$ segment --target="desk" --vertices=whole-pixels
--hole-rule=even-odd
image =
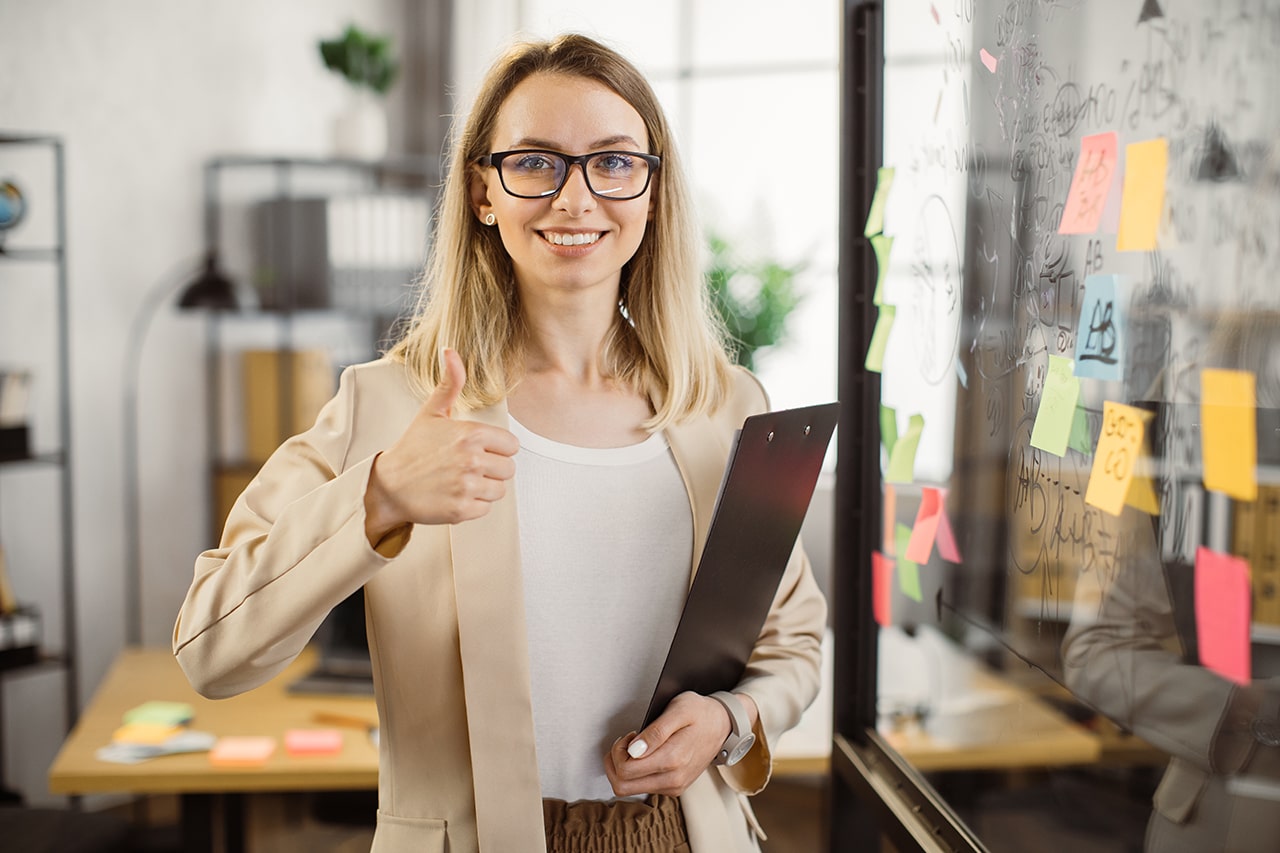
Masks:
[[[74,795],[111,792],[138,794],[181,794],[184,850],[201,851],[213,850],[214,810],[222,806],[228,850],[243,850],[242,793],[269,792],[376,789],[378,753],[366,731],[343,728],[344,749],[335,755],[292,757],[282,747],[286,729],[317,727],[316,714],[338,714],[377,723],[376,709],[372,697],[292,695],[285,686],[308,671],[315,661],[309,648],[276,678],[259,688],[229,699],[209,700],[193,691],[169,649],[133,649],[123,651],[82,713],[51,766],[48,778],[51,793]],[[129,766],[96,760],[95,751],[108,743],[126,711],[148,700],[187,702],[194,707],[193,729],[221,735],[273,735],[280,743],[274,755],[261,768],[212,767],[205,753],[165,756]]]
[[[207,851],[214,850],[214,812],[221,808],[228,850],[243,850],[242,795],[255,792],[294,792],[377,789],[378,754],[366,732],[344,728],[344,749],[336,755],[293,757],[283,750],[282,738],[287,729],[316,727],[316,714],[336,714],[377,723],[373,697],[295,695],[286,692],[287,684],[306,673],[314,663],[314,650],[308,649],[280,675],[261,687],[230,699],[209,700],[194,693],[169,649],[134,648],[124,651],[112,666],[53,761],[48,778],[51,793],[74,795],[101,793],[178,794],[182,799],[184,850]],[[94,753],[109,742],[127,710],[149,700],[188,702],[194,709],[193,729],[220,735],[272,735],[281,743],[266,765],[252,768],[212,767],[204,753],[165,756],[130,766],[99,761]],[[797,742],[791,755],[781,749],[774,773],[825,773],[830,746],[830,712],[827,708],[825,730],[820,712],[816,718],[818,732]],[[813,736],[822,738],[817,747],[812,746]]]

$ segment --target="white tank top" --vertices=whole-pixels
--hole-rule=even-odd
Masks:
[[[512,419],[510,428],[520,441],[514,480],[518,510],[536,743],[542,795],[570,801],[616,799],[603,768],[604,755],[617,738],[639,728],[679,619],[690,577],[693,541],[692,517],[687,491],[664,436],[659,433],[636,445],[598,450],[562,444],[534,434]]]

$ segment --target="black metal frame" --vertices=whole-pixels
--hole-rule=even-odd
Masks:
[[[881,835],[889,836],[898,850],[986,850],[931,787],[876,732],[877,627],[872,617],[871,553],[879,548],[882,523],[879,416],[880,375],[863,368],[879,310],[872,300],[877,273],[876,256],[863,232],[883,158],[884,20],[882,0],[844,0],[842,15],[840,224],[839,229],[839,375],[840,425],[838,440],[832,615],[834,639],[833,736],[828,805],[830,851],[878,850]]]

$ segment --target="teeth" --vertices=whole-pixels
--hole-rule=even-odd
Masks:
[[[543,237],[555,245],[579,245],[592,244],[598,241],[600,236],[599,233],[585,233],[567,234],[551,232],[544,232]]]

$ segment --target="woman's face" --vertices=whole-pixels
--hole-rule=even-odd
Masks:
[[[554,197],[522,199],[505,192],[496,167],[477,167],[470,182],[473,207],[481,221],[492,212],[505,247],[512,260],[518,287],[527,296],[597,290],[616,303],[622,267],[639,248],[651,210],[652,180],[643,195],[631,200],[613,200],[591,194],[580,167],[572,166],[562,190]],[[536,74],[519,83],[500,108],[489,150],[542,149],[572,155],[611,150],[649,152],[645,124],[638,112],[616,93],[594,80],[562,74]]]

